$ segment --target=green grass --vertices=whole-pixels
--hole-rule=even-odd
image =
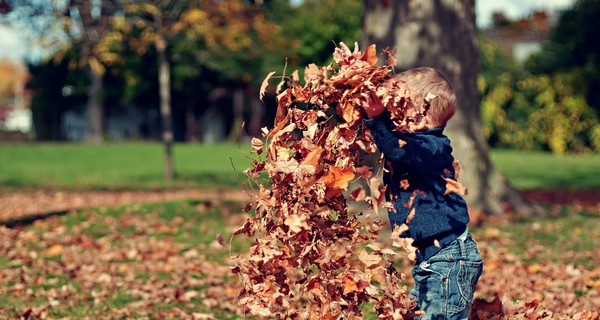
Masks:
[[[239,187],[246,179],[242,172],[251,164],[247,156],[250,149],[250,143],[205,145],[201,144],[176,144],[174,150],[174,161],[177,178],[172,181],[166,181],[163,177],[164,169],[163,146],[159,143],[135,143],[130,142],[97,145],[62,143],[0,144],[0,187],[10,188],[47,187],[58,187],[82,189],[141,189]],[[541,188],[551,189],[600,188],[600,154],[576,155],[555,155],[545,152],[531,152],[508,150],[492,150],[491,157],[497,168],[518,188],[524,189]]]
[[[158,143],[132,143],[95,145],[66,143],[37,143],[35,144],[0,144],[0,186],[12,188],[27,187],[55,187],[97,189],[150,189],[204,187],[234,187],[246,180],[242,172],[249,166],[250,161],[247,157],[249,144],[234,145],[230,144],[209,145],[195,144],[177,144],[174,148],[174,164],[176,172],[176,179],[168,182],[163,178],[164,170],[164,161],[163,146]]]
[[[537,188],[548,189],[583,189],[587,188],[600,189],[600,154],[570,155],[555,155],[545,152],[535,152],[511,150],[492,150],[491,157],[498,170],[508,178],[517,188],[524,189],[533,189]]]

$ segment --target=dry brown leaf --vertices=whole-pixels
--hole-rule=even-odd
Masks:
[[[268,82],[272,76],[277,72],[274,71],[272,72],[271,72],[266,76],[261,85],[259,92],[259,97],[262,102],[264,97],[266,90],[268,86]]]
[[[454,179],[446,178],[442,176],[442,177],[446,182],[446,190],[444,194],[445,195],[446,195],[453,192],[453,193],[457,193],[459,195],[463,196],[467,195],[468,191],[464,186],[455,180]]]

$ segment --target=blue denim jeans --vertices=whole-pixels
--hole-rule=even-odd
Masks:
[[[468,234],[466,237],[457,239],[430,258],[416,265],[412,272],[415,284],[409,295],[416,297],[418,308],[426,313],[417,319],[468,319],[477,282],[482,273],[483,267],[482,259],[476,242]]]

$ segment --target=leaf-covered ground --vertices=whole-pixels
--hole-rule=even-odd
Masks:
[[[119,203],[120,193],[106,194],[106,203],[83,201],[82,207],[96,206],[100,209],[69,210],[76,206],[67,197],[75,196],[92,199],[91,194],[63,193],[62,199],[47,192],[41,199],[48,197],[58,211],[63,210],[67,213],[38,220],[32,224],[10,228],[0,226],[0,319],[199,319],[249,318],[237,304],[238,279],[230,273],[227,256],[243,251],[247,244],[240,238],[230,239],[229,235],[245,222],[239,204],[223,202],[224,195],[194,194],[193,199],[203,198],[208,201],[182,201],[143,205],[138,203],[163,201],[168,198],[156,195],[128,199],[132,204],[121,207],[107,207]],[[494,221],[472,229],[485,258],[485,271],[477,289],[474,319],[600,319],[600,212],[592,210],[599,200],[589,198],[589,209],[581,212],[569,211],[555,207],[555,216],[517,223]],[[43,202],[37,201],[35,193],[21,194],[3,194],[0,201],[3,219],[10,215],[12,208],[26,208],[32,202],[43,208]],[[224,235],[226,248],[218,243],[217,234]],[[552,203],[552,198],[535,200],[543,203]]]
[[[244,222],[238,208],[222,203],[215,207],[211,202],[196,202],[182,201],[149,206],[133,205],[115,209],[104,208],[83,210],[38,221],[27,227],[11,229],[0,227],[0,319],[18,318],[35,319],[43,318],[54,319],[121,319],[138,318],[161,319],[201,319],[230,318],[240,312],[235,302],[238,291],[235,278],[230,275],[229,267],[223,261],[228,255],[227,250],[218,243],[216,235],[231,233],[231,229]]]

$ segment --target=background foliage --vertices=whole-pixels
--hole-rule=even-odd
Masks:
[[[361,39],[362,0],[311,0],[295,3],[285,0],[251,1],[230,0],[225,2],[231,10],[218,10],[213,6],[189,0],[176,3],[184,11],[173,21],[170,29],[178,35],[171,37],[167,49],[171,67],[172,108],[176,140],[188,141],[196,135],[196,140],[202,140],[200,129],[191,134],[184,132],[191,122],[199,122],[210,113],[210,96],[220,88],[243,88],[248,98],[257,97],[257,88],[267,72],[300,69],[312,62],[320,66],[330,62],[330,53],[338,42],[351,44]],[[577,0],[572,7],[562,12],[542,49],[524,62],[517,62],[496,43],[480,37],[481,72],[478,81],[481,97],[481,120],[485,136],[492,147],[550,151],[557,154],[600,151],[600,63],[599,32],[600,0]],[[157,52],[148,44],[148,35],[155,31],[150,27],[125,21],[116,13],[110,30],[103,32],[92,53],[96,65],[104,68],[102,98],[106,115],[114,114],[133,106],[157,113],[158,106]],[[60,114],[86,102],[89,80],[80,63],[87,53],[73,40],[72,46],[61,49],[49,60],[32,63],[29,68],[32,75],[29,84],[34,93],[32,105],[37,138],[41,140],[62,139]],[[18,19],[38,24],[49,19],[39,19],[50,12],[47,4],[41,5],[24,1],[12,0]],[[159,139],[160,121],[156,118],[143,133],[146,139]],[[262,120],[267,127],[273,115],[273,107],[267,101]],[[245,117],[258,111],[245,105]],[[502,20],[502,27],[509,27],[517,22]],[[152,1],[139,1],[140,5],[152,5]],[[69,22],[64,13],[60,21]],[[51,29],[56,31],[56,22],[52,22]],[[64,94],[64,87],[69,88],[69,94]],[[260,18],[247,20],[248,15]],[[213,31],[206,32],[208,24]],[[44,33],[42,38],[48,39],[49,35]],[[230,109],[226,115],[236,112]]]
[[[600,101],[598,94],[600,89],[599,66],[600,48],[597,41],[591,40],[599,37],[598,17],[600,13],[600,0],[578,0],[573,7],[564,11],[559,18],[555,28],[551,30],[549,38],[540,51],[521,64],[510,58],[508,53],[492,42],[480,39],[480,47],[482,70],[478,82],[482,97],[481,110],[484,133],[491,146],[496,147],[532,150],[548,150],[555,153],[600,151],[600,125],[598,121]]]

